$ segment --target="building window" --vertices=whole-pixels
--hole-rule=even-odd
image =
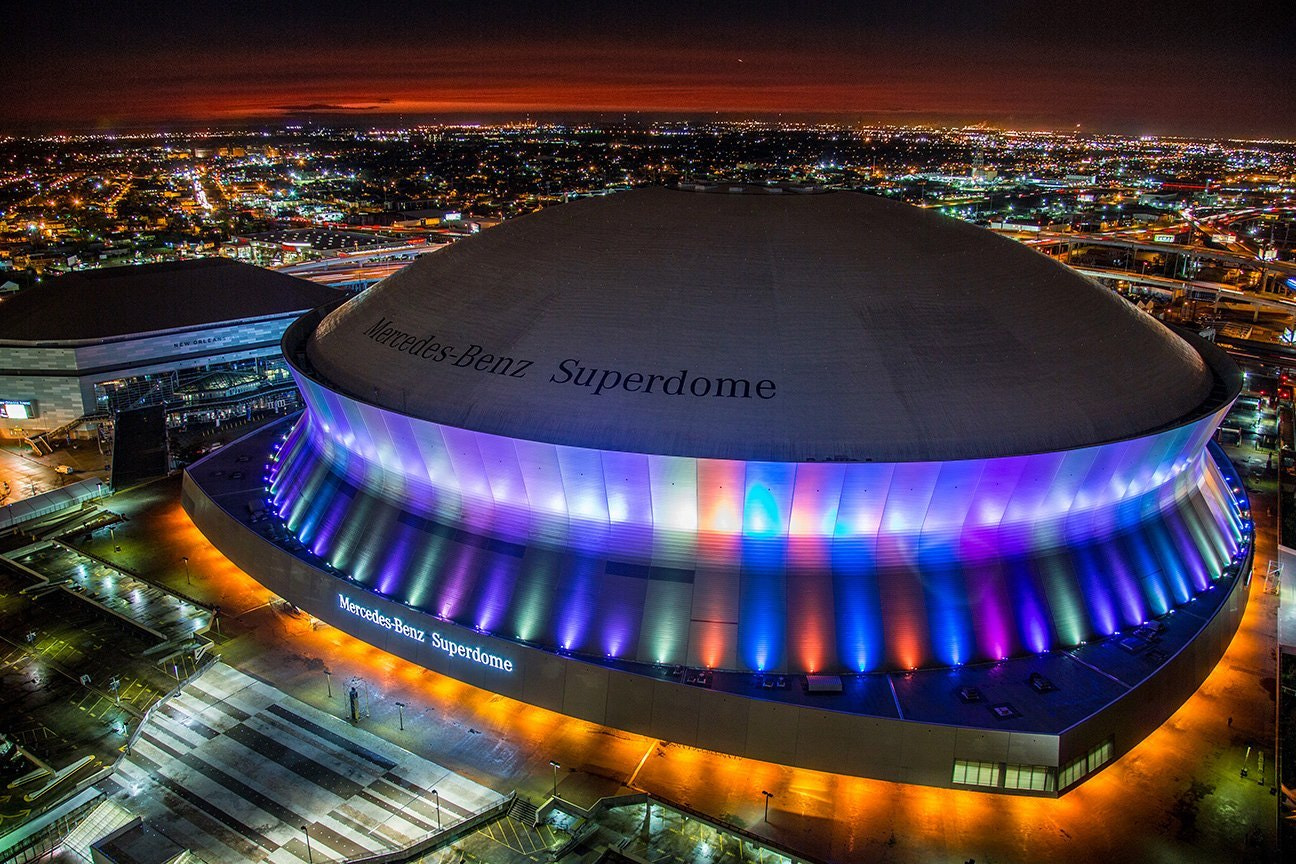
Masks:
[[[1113,739],[1109,738],[1090,749],[1087,753],[1076,758],[1067,763],[1059,770],[1057,775],[1058,789],[1065,789],[1077,782],[1088,774],[1093,772],[1112,759],[1114,751]]]
[[[953,771],[952,782],[958,784],[997,787],[999,783],[999,764],[994,762],[986,762],[962,760],[955,760]]]
[[[1059,770],[1058,777],[1058,788],[1064,789],[1076,783],[1088,773],[1086,756],[1082,755],[1070,761]]]
[[[1004,774],[1004,788],[1011,789],[1039,791],[1054,791],[1054,778],[1053,771],[1049,766],[1006,764]]]
[[[1112,759],[1113,747],[1112,738],[1107,740],[1096,746],[1089,751],[1087,755],[1088,763],[1088,769],[1091,773]]]

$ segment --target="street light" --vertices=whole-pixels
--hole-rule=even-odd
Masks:
[[[189,564],[189,556],[182,556],[181,560],[184,564],[186,573],[186,584],[191,585],[190,571]]]
[[[399,730],[403,731],[403,708],[407,706],[403,703],[398,701],[394,703],[398,709]]]
[[[768,823],[768,818],[769,800],[773,797],[773,793],[762,789],[762,794],[764,797],[765,806],[764,813],[764,821]]]
[[[440,831],[442,827],[441,820],[441,811],[439,799],[439,794],[436,789],[432,789],[431,794],[433,795],[436,806],[438,831]]]
[[[328,698],[332,699],[331,686],[331,672],[326,666],[323,671],[326,678],[326,683]]]
[[[309,833],[307,825],[302,825],[301,828],[305,836],[308,858],[308,864],[313,864],[313,857],[311,849]]]
[[[556,798],[556,784],[557,782],[556,777],[558,768],[561,767],[556,761],[550,760],[549,763],[553,770],[553,786],[552,797]]]

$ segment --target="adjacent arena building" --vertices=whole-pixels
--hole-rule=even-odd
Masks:
[[[123,410],[163,404],[177,422],[218,422],[222,416],[246,415],[251,406],[269,408],[295,403],[296,394],[277,346],[286,328],[304,312],[338,297],[337,291],[311,282],[227,259],[202,259],[82,271],[47,280],[0,303],[0,436],[32,439],[58,431],[72,435]]]
[[[283,347],[307,408],[293,425],[247,438],[188,470],[183,503],[201,530],[239,566],[309,613],[382,648],[491,691],[613,727],[740,756],[904,782],[1056,796],[1144,738],[1191,694],[1222,655],[1244,611],[1252,548],[1249,514],[1233,469],[1210,439],[1242,384],[1234,365],[1212,345],[1174,333],[1104,289],[1021,245],[935,213],[857,193],[725,188],[645,189],[548,208],[426,256],[356,299],[305,315],[286,332]],[[250,455],[266,464],[264,495],[232,481],[222,462]]]

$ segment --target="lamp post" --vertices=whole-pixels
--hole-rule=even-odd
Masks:
[[[550,760],[549,763],[553,770],[553,780],[552,797],[557,798],[556,789],[557,780],[556,779],[557,771],[560,766],[556,761]]]
[[[407,706],[404,703],[398,701],[394,703],[398,709],[398,715],[399,729],[403,732],[403,708]]]
[[[764,797],[764,821],[768,823],[769,800],[773,797],[773,793],[762,789],[762,794]]]
[[[189,565],[189,556],[182,556],[181,560],[184,564],[186,575],[186,584],[191,586],[191,577]]]
[[[326,678],[326,685],[328,698],[332,699],[331,686],[331,672],[326,666],[323,671]]]
[[[441,817],[441,811],[439,799],[439,793],[435,788],[430,791],[433,796],[436,807],[437,819],[437,826],[439,832],[442,828]]]
[[[308,864],[313,864],[313,857],[311,849],[309,833],[307,825],[302,825],[301,828],[305,836],[308,858]]]

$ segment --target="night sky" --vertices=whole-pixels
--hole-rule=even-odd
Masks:
[[[672,117],[809,115],[900,124],[985,122],[998,126],[1140,133],[1296,137],[1296,10],[1285,2],[1143,3],[953,2],[849,3],[502,2],[200,3],[76,3],[5,0],[0,22],[0,126],[16,131],[108,130],[199,124],[250,124],[275,119],[490,119],[515,113],[543,117],[632,112]]]

